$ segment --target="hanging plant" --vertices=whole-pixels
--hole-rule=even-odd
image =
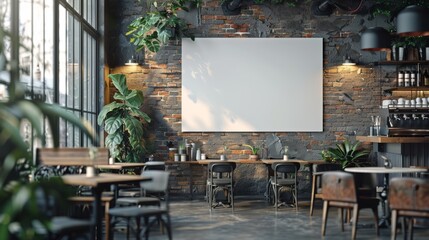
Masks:
[[[188,2],[192,6],[200,6],[201,0],[167,0],[160,3],[156,1],[148,2],[149,8],[154,10],[148,11],[145,15],[137,18],[128,25],[128,32],[125,34],[131,36],[130,42],[136,46],[137,51],[140,51],[144,48],[152,52],[158,52],[161,46],[166,44],[170,39],[175,38],[189,37],[194,41],[194,36],[189,33],[188,26],[184,20],[177,15],[181,11],[188,11]]]

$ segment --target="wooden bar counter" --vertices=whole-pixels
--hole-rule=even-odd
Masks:
[[[369,143],[373,143],[373,152],[377,158],[378,166],[383,166],[383,159],[381,159],[381,155],[385,156],[390,159],[394,167],[401,167],[420,166],[429,167],[429,137],[399,137],[377,136],[356,136],[356,140]]]

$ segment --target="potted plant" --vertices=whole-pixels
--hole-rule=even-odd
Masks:
[[[188,26],[184,20],[178,16],[179,11],[188,11],[187,4],[189,2],[199,6],[200,2],[196,0],[167,0],[162,2],[154,1],[147,1],[152,3],[148,7],[154,9],[153,11],[149,11],[145,14],[129,23],[127,35],[131,35],[130,42],[136,46],[138,52],[144,48],[152,52],[158,52],[161,46],[167,43],[170,38],[177,37],[181,38],[183,36],[191,37],[193,39],[192,35],[188,33]]]
[[[149,123],[151,120],[149,116],[141,110],[144,100],[142,91],[138,90],[129,90],[126,83],[126,77],[122,74],[110,74],[109,77],[117,90],[113,97],[116,100],[111,103],[104,106],[100,112],[97,120],[99,125],[104,127],[104,130],[108,133],[105,142],[106,146],[109,148],[111,156],[120,162],[140,162],[146,152],[144,145],[144,124]]]
[[[260,149],[259,147],[247,144],[243,144],[243,146],[250,148],[251,152],[250,156],[249,154],[249,159],[254,160],[260,159],[259,158],[258,153]]]
[[[337,143],[335,148],[329,148],[326,150],[322,151],[322,157],[325,161],[329,162],[340,163],[343,169],[349,167],[355,167],[360,166],[365,163],[360,160],[368,155],[369,151],[362,149],[358,149],[360,142],[351,143],[350,141],[346,140],[341,143]]]

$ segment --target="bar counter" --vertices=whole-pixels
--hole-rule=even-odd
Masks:
[[[383,166],[384,162],[381,158],[381,155],[385,156],[391,160],[393,167],[405,167],[416,166],[429,167],[429,137],[398,137],[376,136],[356,136],[356,140],[369,143],[373,143],[373,148],[372,150],[377,159],[377,166]]]
[[[382,143],[429,143],[429,137],[398,137],[378,136],[356,136],[356,140],[363,142]]]

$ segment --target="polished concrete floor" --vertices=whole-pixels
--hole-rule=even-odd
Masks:
[[[251,199],[237,196],[234,212],[229,208],[222,207],[214,209],[210,212],[206,202],[202,200],[187,201],[185,200],[173,200],[170,205],[173,229],[173,239],[178,240],[215,240],[238,239],[242,240],[265,239],[269,240],[284,239],[300,240],[301,239],[321,239],[321,202],[318,202],[314,215],[310,218],[308,202],[304,202],[297,213],[294,208],[282,207],[276,212],[274,208],[265,201],[261,199]],[[365,209],[360,212],[359,225],[357,233],[357,239],[390,239],[390,229],[384,228],[380,230],[380,236],[376,237],[371,211]],[[344,232],[341,232],[338,223],[336,209],[332,209],[329,214],[326,237],[323,239],[350,239],[351,235],[351,226],[346,224]],[[429,228],[416,228],[414,234],[414,239],[429,239]],[[168,239],[167,234],[161,234],[158,227],[156,227],[150,231],[150,239],[154,240],[161,239]],[[115,239],[125,239],[124,231],[116,230],[114,234]],[[399,233],[397,239],[402,239],[403,235]],[[131,235],[130,239],[135,239],[135,235]]]

